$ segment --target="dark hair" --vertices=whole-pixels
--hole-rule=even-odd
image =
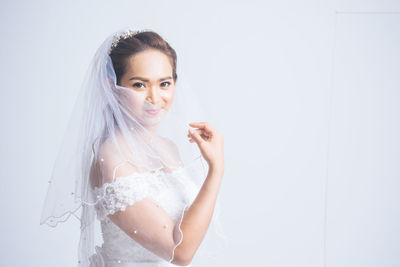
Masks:
[[[117,84],[120,85],[120,81],[121,77],[125,74],[127,67],[127,62],[128,58],[140,52],[144,51],[148,49],[155,49],[165,54],[170,58],[173,71],[173,78],[176,82],[177,76],[176,70],[177,60],[177,56],[175,50],[170,46],[168,42],[163,39],[160,35],[155,32],[151,31],[146,31],[144,32],[140,32],[128,38],[124,39],[122,38],[118,43],[116,47],[111,50],[110,55],[116,76],[117,80]]]

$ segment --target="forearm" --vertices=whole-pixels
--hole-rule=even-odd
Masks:
[[[191,259],[200,245],[206,233],[212,218],[221,183],[222,182],[223,170],[219,168],[210,167],[206,178],[197,196],[190,207],[185,213],[181,223],[181,228],[183,235],[182,243],[175,249],[176,258],[185,259],[186,262],[191,260]],[[174,263],[175,259],[171,262]]]

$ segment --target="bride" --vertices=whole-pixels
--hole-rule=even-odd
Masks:
[[[108,37],[97,51],[89,68],[81,94],[77,100],[64,141],[53,171],[40,222],[54,227],[73,215],[81,221],[81,235],[79,245],[78,266],[134,267],[177,266],[190,266],[211,225],[224,170],[223,136],[207,122],[185,122],[183,117],[190,115],[192,102],[186,102],[179,96],[190,93],[188,88],[179,87],[177,71],[177,56],[175,50],[156,32],[149,30],[132,31],[128,30],[118,32]],[[100,236],[95,234],[95,216],[101,226],[101,246],[94,244]],[[203,158],[207,163],[207,168],[202,165]]]

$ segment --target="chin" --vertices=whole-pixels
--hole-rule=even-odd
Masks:
[[[143,116],[140,120],[140,121],[144,127],[148,128],[152,127],[150,128],[158,127],[158,126],[162,120],[164,116],[164,114],[163,114],[155,116],[151,115],[149,115]]]

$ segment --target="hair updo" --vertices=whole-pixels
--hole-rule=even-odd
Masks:
[[[177,78],[176,68],[177,62],[177,56],[175,50],[170,46],[168,42],[163,39],[160,35],[153,31],[143,31],[145,32],[140,32],[130,37],[125,39],[121,38],[117,45],[111,50],[110,55],[115,73],[116,74],[117,84],[120,85],[121,77],[126,73],[128,59],[138,53],[144,51],[148,49],[155,49],[163,53],[170,58],[171,63],[173,72],[173,78],[175,82]]]

